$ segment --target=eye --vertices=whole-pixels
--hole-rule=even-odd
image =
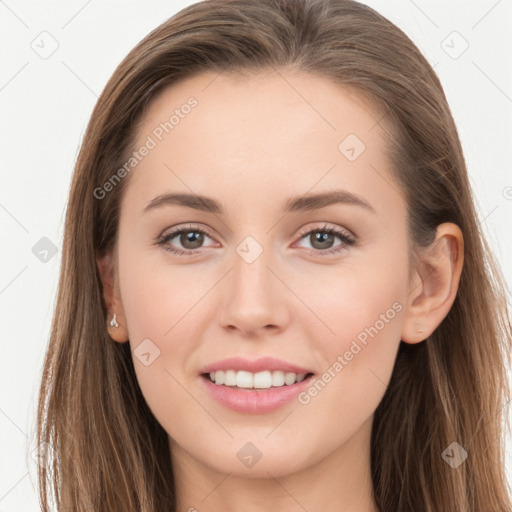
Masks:
[[[179,255],[192,255],[197,253],[199,248],[201,248],[204,241],[205,237],[210,238],[206,231],[196,226],[183,226],[167,234],[163,235],[158,239],[157,244],[163,246],[163,249],[169,252]],[[177,248],[169,243],[176,238],[178,243],[180,243],[185,250]]]
[[[321,255],[321,256],[338,253],[345,250],[350,246],[356,244],[356,239],[353,235],[346,231],[326,225],[324,227],[306,230],[301,232],[301,240],[310,240],[313,246],[311,250],[314,255]],[[343,242],[336,246],[332,246],[336,237],[337,237]]]
[[[356,239],[350,232],[326,225],[320,228],[305,230],[300,233],[300,240],[309,239],[313,246],[310,250],[313,254],[322,256],[330,254],[339,253],[356,243]],[[165,251],[178,255],[190,256],[198,253],[203,246],[205,238],[211,238],[205,230],[196,226],[190,225],[181,227],[159,237],[156,244],[162,246]],[[333,242],[336,237],[340,239],[342,243],[332,246]],[[176,248],[176,243],[182,244],[183,249]],[[175,243],[171,243],[174,239]]]

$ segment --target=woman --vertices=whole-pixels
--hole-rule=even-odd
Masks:
[[[108,511],[219,510],[453,511],[504,512],[510,510],[501,443],[501,412],[508,395],[505,352],[510,349],[511,331],[501,276],[479,227],[458,135],[439,80],[425,58],[401,30],[367,6],[347,0],[212,0],[188,6],[156,29],[131,51],[111,77],[93,112],[76,165],[67,212],[59,293],[39,401],[38,440],[54,454],[53,475],[40,468],[42,510],[48,510],[49,493],[55,494],[58,510]]]

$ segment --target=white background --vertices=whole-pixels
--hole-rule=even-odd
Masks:
[[[0,512],[39,511],[36,489],[35,465],[30,456],[34,448],[36,399],[56,296],[65,209],[73,167],[86,125],[98,96],[117,65],[133,46],[151,30],[192,1],[63,0],[43,2],[14,0],[0,1],[0,78],[2,185],[0,189],[0,219],[3,239],[0,255],[0,312],[1,316],[0,429],[1,434],[0,477]],[[441,80],[459,130],[481,221],[502,267],[507,282],[512,283],[512,240],[510,233],[512,210],[512,175],[509,152],[512,141],[512,37],[512,0],[453,1],[399,0],[381,2],[365,1],[396,24],[410,36],[434,67]],[[44,264],[33,254],[32,248],[44,236],[55,244],[58,252]],[[33,48],[44,37],[47,50],[53,38],[59,46],[52,55],[43,60]],[[511,439],[507,437],[509,482],[512,482]],[[453,58],[465,42],[452,31],[457,31],[470,46],[457,58]],[[452,46],[450,57],[441,44]]]

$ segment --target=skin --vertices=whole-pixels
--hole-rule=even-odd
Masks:
[[[169,437],[180,510],[217,511],[302,511],[373,512],[378,510],[371,496],[370,439],[373,416],[389,381],[400,341],[419,344],[433,332],[447,314],[455,298],[463,262],[463,237],[456,224],[439,225],[434,243],[413,270],[409,267],[405,200],[386,157],[384,129],[377,122],[380,116],[364,97],[321,78],[300,72],[274,70],[252,76],[203,73],[165,90],[150,106],[138,128],[138,148],[168,114],[194,96],[199,103],[133,170],[122,201],[117,251],[98,259],[110,313],[116,312],[119,328],[108,327],[112,340],[129,343],[132,351],[147,337],[161,352],[148,367],[134,356],[137,379],[149,406]],[[401,308],[307,405],[295,400],[272,412],[257,415],[235,412],[214,401],[204,390],[198,372],[203,365],[234,355],[252,359],[269,355],[304,366],[320,378],[365,328],[371,326],[397,302]],[[321,209],[281,214],[287,198],[334,190],[345,189],[365,199],[375,211],[353,204],[334,204]],[[189,222],[208,231],[195,256],[172,255],[154,240]],[[224,214],[215,214],[171,204],[143,213],[150,200],[170,191],[210,196],[223,204]],[[301,229],[321,231],[325,223],[355,235],[357,242],[348,246],[334,234],[330,244],[315,242],[314,233],[301,238]],[[367,146],[357,159],[351,162],[337,149],[341,141],[352,132]],[[248,235],[254,238],[264,250],[254,262],[248,264],[235,250]],[[263,454],[255,465],[246,468],[236,454],[249,441]],[[177,236],[166,244],[182,250],[194,250],[195,246]],[[314,248],[320,251],[346,245],[338,254],[312,254]]]

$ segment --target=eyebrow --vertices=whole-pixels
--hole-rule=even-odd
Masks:
[[[363,198],[351,192],[342,189],[326,192],[289,198],[285,203],[283,209],[283,214],[294,212],[313,210],[321,209],[334,204],[344,204],[361,206],[371,212],[376,213],[374,208]],[[196,194],[180,193],[168,193],[156,197],[144,208],[143,213],[150,211],[163,206],[174,205],[182,206],[215,214],[223,214],[223,209],[221,203],[212,198]]]

